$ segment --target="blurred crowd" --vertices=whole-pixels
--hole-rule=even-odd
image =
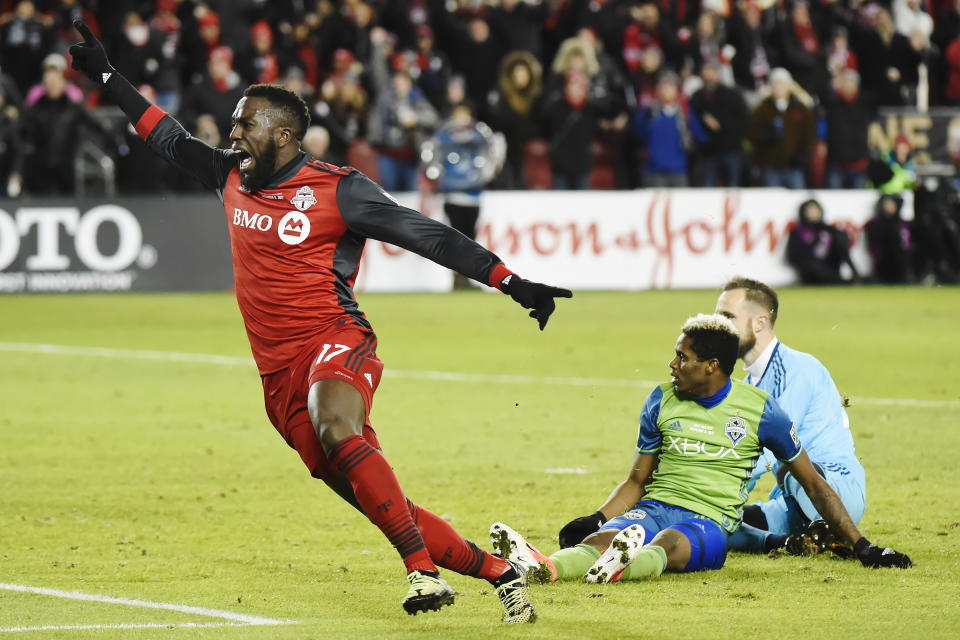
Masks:
[[[70,70],[65,49],[77,38],[70,21],[82,16],[103,40],[117,69],[200,137],[215,145],[226,143],[231,111],[245,85],[256,82],[280,82],[303,96],[311,106],[315,123],[306,145],[329,162],[374,165],[387,189],[406,189],[416,182],[419,149],[460,103],[507,140],[505,163],[494,188],[631,188],[639,186],[737,185],[861,187],[868,183],[867,127],[878,106],[960,104],[960,1],[884,0],[341,0],[0,0],[0,47],[3,171],[32,192],[71,190],[71,158],[85,128],[102,137],[104,148],[123,157],[134,153],[104,118],[90,118],[90,109],[106,104],[94,86]],[[121,189],[148,190],[159,186],[119,164]]]
[[[909,187],[910,144],[878,154],[868,147],[868,126],[881,106],[960,105],[960,0],[0,0],[0,191],[0,195],[73,193],[79,182],[77,156],[90,141],[114,161],[120,191],[147,192],[193,189],[193,181],[156,161],[92,82],[70,69],[67,47],[78,39],[71,20],[81,16],[102,39],[116,68],[144,93],[210,145],[227,146],[232,109],[248,83],[281,83],[302,96],[311,107],[313,122],[303,144],[310,153],[331,163],[356,165],[391,190],[415,189],[423,174],[421,152],[425,143],[465,112],[501,136],[506,146],[491,188],[635,188],[641,186],[762,186],[856,188],[871,185],[893,196]]]

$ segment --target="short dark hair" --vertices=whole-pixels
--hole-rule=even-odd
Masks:
[[[261,97],[267,99],[277,111],[276,120],[279,125],[292,129],[297,140],[301,141],[310,123],[310,115],[309,108],[304,100],[294,92],[275,84],[253,84],[246,88],[243,94],[246,97]]]
[[[701,360],[717,359],[721,370],[728,376],[732,374],[739,354],[739,335],[735,327],[730,319],[718,314],[701,314],[687,319],[682,328],[683,334],[691,340],[691,348]]]
[[[723,291],[728,291],[738,289],[744,289],[746,299],[764,309],[769,313],[771,326],[775,325],[778,316],[779,306],[778,296],[774,289],[767,285],[759,281],[742,277],[734,277],[723,286]]]

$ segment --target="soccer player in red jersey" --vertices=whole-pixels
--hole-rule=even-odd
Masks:
[[[353,287],[366,237],[398,245],[510,295],[544,328],[558,297],[572,297],[570,291],[522,279],[508,270],[497,256],[452,229],[401,205],[360,172],[315,161],[299,148],[310,119],[306,104],[294,93],[273,85],[250,85],[234,110],[230,149],[214,149],[192,136],[172,117],[148,101],[112,67],[102,45],[81,20],[74,25],[85,40],[71,47],[72,65],[113,96],[150,148],[218,193],[226,213],[231,240],[237,300],[261,377],[269,419],[290,446],[298,452],[311,473],[370,519],[396,548],[406,566],[409,589],[402,605],[409,614],[436,609],[453,602],[454,592],[438,573],[437,565],[492,582],[502,602],[505,622],[531,622],[536,618],[528,593],[525,567],[479,549],[436,515],[406,499],[369,422],[370,406],[384,366],[376,355],[377,338],[354,298]]]

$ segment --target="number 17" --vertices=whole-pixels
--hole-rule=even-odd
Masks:
[[[320,352],[316,361],[317,364],[329,361],[335,357],[348,351],[352,348],[342,344],[324,344],[322,349]]]

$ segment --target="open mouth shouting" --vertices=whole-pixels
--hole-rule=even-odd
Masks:
[[[248,152],[240,148],[234,147],[235,154],[238,161],[238,165],[241,172],[248,172],[255,166],[255,161],[252,155]]]

